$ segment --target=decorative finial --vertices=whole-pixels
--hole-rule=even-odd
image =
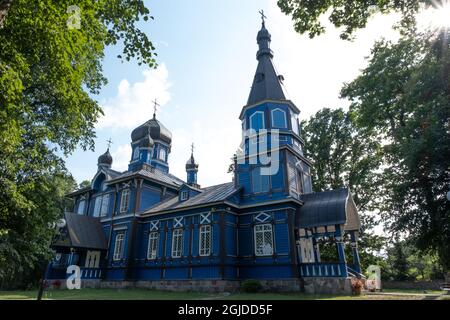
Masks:
[[[265,19],[266,19],[268,18],[264,15],[264,11],[262,10],[259,11],[259,12],[261,16],[262,21],[262,25],[265,26]]]
[[[151,101],[154,103],[154,111],[153,118],[157,118],[156,117],[157,108],[161,106],[160,105],[157,101],[157,99],[153,100],[155,101]]]
[[[194,147],[194,143],[192,143],[191,146],[191,155],[193,155],[195,146]]]
[[[106,142],[108,143],[108,151],[111,145],[112,143],[113,145],[113,141],[111,139],[110,137]]]

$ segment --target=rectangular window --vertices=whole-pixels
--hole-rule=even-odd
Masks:
[[[103,195],[102,200],[101,208],[100,212],[100,216],[103,217],[107,215],[109,206],[109,194],[105,194],[107,195]]]
[[[120,260],[123,258],[124,246],[124,233],[120,233],[116,235],[116,237],[114,251],[113,260],[116,261]]]
[[[297,116],[293,114],[291,118],[291,123],[293,132],[298,135],[299,133],[299,129],[298,120]]]
[[[159,232],[151,232],[149,235],[149,241],[148,246],[147,259],[151,260],[152,259],[156,259],[157,255],[158,245],[159,236]]]
[[[125,189],[122,191],[121,198],[120,212],[123,213],[128,211],[129,201],[130,194],[130,190],[129,189]]]
[[[161,160],[165,162],[166,160],[166,150],[164,148],[160,148],[159,151],[159,160]]]
[[[209,256],[211,253],[211,226],[209,225],[202,225],[199,231],[200,235],[199,240],[199,252],[200,256]]]
[[[182,256],[183,242],[183,230],[181,229],[175,229],[173,230],[172,245],[172,257],[175,258],[179,258]]]
[[[288,175],[290,190],[296,192],[298,192],[297,187],[297,176],[295,167],[290,162],[288,165]]]
[[[85,200],[81,200],[78,205],[77,214],[83,215],[84,214],[85,204]]]
[[[261,174],[261,167],[258,167],[252,170],[252,182],[253,192],[256,193],[260,193],[267,192],[269,191],[270,181],[270,176],[267,174]]]
[[[267,256],[273,254],[273,232],[271,224],[261,224],[259,225],[255,225],[254,229],[255,251],[255,256]]]
[[[181,201],[187,200],[188,198],[188,191],[182,191],[181,194]]]
[[[102,198],[101,196],[97,196],[95,199],[94,209],[93,214],[94,217],[98,217],[100,212],[102,202]]]

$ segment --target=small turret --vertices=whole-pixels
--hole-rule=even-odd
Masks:
[[[196,187],[200,187],[197,183],[197,176],[199,164],[196,161],[193,154],[194,148],[194,144],[192,144],[191,149],[191,156],[187,162],[186,164],[187,178],[187,183],[190,185]]]
[[[112,164],[113,160],[113,159],[109,151],[109,147],[106,152],[103,154],[99,156],[98,161],[98,165],[99,167],[103,167],[110,168]]]

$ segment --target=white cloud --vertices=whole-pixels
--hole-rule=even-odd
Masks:
[[[145,119],[151,118],[153,111],[153,100],[157,99],[158,103],[163,107],[171,98],[169,90],[171,85],[168,80],[168,70],[163,62],[157,69],[143,71],[144,80],[141,82],[136,82],[131,85],[127,79],[123,79],[118,86],[118,91],[115,97],[107,99],[101,106],[105,115],[98,120],[97,129],[112,128],[133,128],[143,123]]]
[[[119,171],[126,171],[131,158],[131,152],[132,152],[130,144],[123,144],[125,145],[121,145],[114,151],[112,153],[113,160],[112,169]]]

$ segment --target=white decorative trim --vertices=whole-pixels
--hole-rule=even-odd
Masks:
[[[268,221],[271,217],[272,216],[265,212],[263,212],[254,217],[255,222],[263,223],[264,222]]]
[[[159,228],[159,220],[155,220],[157,221],[150,221],[150,231],[157,231]]]
[[[173,228],[179,228],[183,227],[183,217],[177,217],[173,219],[173,224],[174,224]]]
[[[209,212],[207,213],[201,213],[200,216],[200,224],[207,224],[211,223],[211,213]]]

